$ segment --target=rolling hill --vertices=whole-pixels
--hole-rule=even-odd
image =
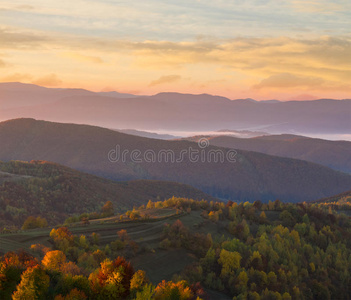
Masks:
[[[57,224],[73,214],[80,214],[88,212],[98,212],[105,202],[110,201],[114,204],[115,211],[122,212],[133,207],[145,204],[150,200],[163,200],[175,196],[189,197],[200,200],[204,199],[215,200],[214,198],[188,185],[171,182],[167,182],[147,180],[140,180],[125,182],[115,182],[77,171],[51,162],[39,161],[24,162],[19,160],[6,163],[0,161],[0,227],[12,225],[21,226],[24,220],[29,216],[38,216],[45,217],[51,226]]]
[[[346,205],[346,204],[350,205],[351,201],[351,191],[348,191],[337,195],[335,195],[314,201],[314,203],[335,204],[338,205]]]
[[[0,87],[0,120],[27,117],[52,121],[96,125],[108,128],[130,128],[150,131],[154,130],[199,131],[219,130],[224,128],[239,130],[247,129],[265,131],[271,133],[283,133],[287,132],[349,134],[351,127],[350,117],[351,107],[351,100],[337,100],[325,99],[310,101],[297,101],[279,102],[255,101],[251,99],[231,100],[227,98],[205,94],[199,95],[172,93],[162,93],[151,96],[137,96],[119,94],[111,93],[96,93],[79,89],[50,89],[37,86],[17,83],[2,83]]]
[[[351,187],[351,176],[316,164],[294,159],[272,156],[260,153],[239,150],[235,153],[231,149],[214,147],[200,148],[197,143],[186,141],[166,141],[133,136],[94,126],[54,123],[29,119],[18,119],[0,123],[0,159],[4,161],[15,160],[44,160],[56,162],[75,169],[110,179],[122,181],[140,179],[162,180],[179,182],[189,184],[214,196],[232,200],[251,201],[259,199],[265,201],[279,199],[283,201],[292,201],[296,202],[313,200],[343,192]],[[211,154],[218,153],[224,157],[223,161],[216,161]],[[198,153],[197,161],[191,158],[190,151]],[[119,146],[121,156],[114,157]],[[227,159],[231,154],[235,161]],[[135,159],[134,154],[140,154]],[[123,158],[122,152],[127,153]]]
[[[286,134],[281,135],[273,135],[250,138],[240,138],[229,136],[211,136],[207,137],[210,141],[211,145],[236,149],[260,152],[271,155],[286,157],[304,160],[320,164],[344,172],[351,173],[351,142],[347,141],[331,141]],[[201,136],[188,138],[188,140],[195,141],[200,140]]]

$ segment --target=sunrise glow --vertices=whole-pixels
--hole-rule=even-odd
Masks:
[[[279,1],[223,1],[219,0],[175,1],[161,1],[155,0],[126,2],[122,1],[54,1],[50,0],[6,1],[0,3],[0,82],[17,81],[51,87],[79,87],[97,91],[115,91],[145,95],[166,91],[219,94],[230,98],[280,99],[285,100],[291,99],[306,100],[320,98],[346,98],[350,96],[351,64],[351,1],[339,0],[331,2],[326,0],[304,1],[293,0]]]

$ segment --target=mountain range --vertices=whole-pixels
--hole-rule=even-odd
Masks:
[[[162,93],[151,96],[138,96],[113,92],[97,93],[81,89],[51,89],[33,85],[17,83],[0,83],[0,120],[4,120],[22,117],[27,117],[59,122],[96,125],[108,128],[129,128],[147,130],[205,131],[225,129],[242,130],[262,130],[271,133],[298,133],[302,134],[313,133],[348,134],[351,130],[351,99],[341,100],[324,99],[309,101],[255,101],[251,99],[245,99],[233,100],[223,97],[204,94],[199,95],[172,93]]]
[[[43,160],[55,162],[81,171],[118,181],[145,179],[173,181],[191,185],[215,197],[243,201],[253,201],[259,199],[265,201],[277,199],[296,202],[313,200],[337,194],[349,190],[351,183],[351,176],[314,163],[295,159],[279,157],[250,151],[239,150],[235,152],[231,149],[212,146],[206,147],[186,140],[170,141],[144,138],[125,134],[111,130],[94,126],[56,123],[31,119],[17,119],[0,123],[0,160],[6,161],[15,160]],[[208,159],[210,153],[221,153],[226,160]],[[191,159],[189,151],[197,151],[199,155],[197,160]],[[116,155],[117,150],[127,153],[124,158]],[[155,154],[156,159],[151,163],[149,153]],[[172,154],[175,159],[181,158],[178,162],[172,161]],[[137,159],[131,154],[140,153]],[[166,152],[170,156],[159,155]]]

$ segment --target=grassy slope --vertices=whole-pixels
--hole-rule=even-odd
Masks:
[[[175,215],[175,209],[172,216],[157,221],[117,222],[95,222],[87,226],[79,226],[69,228],[72,233],[76,235],[83,234],[87,236],[94,232],[101,234],[100,245],[103,246],[117,239],[118,238],[117,231],[123,229],[127,230],[129,237],[140,246],[146,246],[154,251],[140,254],[131,260],[136,269],[142,269],[146,271],[150,279],[156,283],[164,279],[170,280],[174,274],[182,271],[184,267],[194,261],[194,257],[184,249],[175,249],[166,250],[158,249],[158,246],[162,239],[163,228],[165,223],[172,223],[177,219],[181,220],[184,225],[191,229],[201,233],[210,233],[214,236],[229,235],[225,227],[219,225],[205,219],[200,215],[201,211],[194,211],[187,213]],[[48,246],[52,246],[49,242],[49,235],[51,229],[46,228],[23,231],[19,233],[5,234],[0,234],[0,252],[15,251],[22,249],[29,251],[32,244],[42,244]],[[156,209],[152,211],[157,218],[165,210],[163,209]],[[202,223],[200,229],[197,225]]]

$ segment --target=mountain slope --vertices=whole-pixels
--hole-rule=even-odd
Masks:
[[[42,161],[23,162],[19,161],[12,161],[7,163],[0,162],[0,228],[5,225],[22,225],[23,221],[30,215],[45,217],[51,225],[61,222],[70,215],[98,211],[106,201],[111,201],[114,205],[116,211],[124,211],[138,205],[146,204],[150,200],[163,200],[176,196],[187,197],[200,200],[205,199],[214,200],[214,198],[188,185],[170,182],[143,180],[124,182],[115,182],[77,171],[54,163]]]
[[[351,200],[351,190],[340,194],[325,198],[314,201],[314,203],[335,204],[336,205],[346,205],[346,204],[350,206]]]
[[[127,134],[132,135],[149,138],[157,139],[170,140],[180,138],[179,136],[176,136],[168,134],[162,134],[144,131],[129,129],[115,129],[115,131],[116,131]]]
[[[348,190],[351,185],[351,176],[310,162],[272,156],[259,153],[238,150],[234,162],[228,161],[228,155],[233,154],[230,149],[213,147],[201,148],[195,143],[187,141],[169,141],[150,139],[128,135],[102,128],[84,125],[64,124],[41,121],[30,119],[18,119],[0,123],[0,159],[5,161],[12,160],[44,160],[53,161],[81,171],[116,180],[148,179],[174,181],[189,184],[214,196],[236,200],[245,200],[253,201],[259,199],[266,201],[279,198],[283,201],[307,201],[329,196]],[[216,151],[225,158],[223,162],[214,160],[212,156],[208,156]],[[198,157],[197,161],[190,157],[190,151],[198,151]],[[138,150],[140,163],[132,157],[133,150]],[[119,146],[121,156],[115,157],[115,152]],[[165,149],[171,157],[165,158]],[[155,162],[148,162],[151,155]],[[122,152],[127,153],[122,160]],[[178,162],[171,160],[181,158]]]
[[[214,136],[208,137],[211,145],[236,149],[260,152],[271,155],[286,157],[304,160],[320,164],[344,172],[351,173],[351,142],[345,141],[330,141],[293,135],[274,135],[270,136],[264,136],[252,138],[238,138],[230,136]],[[189,140],[196,141],[202,137],[193,137]]]
[[[81,89],[69,89],[51,88],[47,88],[31,84],[27,84],[12,82],[6,83],[0,83],[0,110],[11,109],[21,109],[28,108],[32,106],[43,105],[47,104],[52,103],[62,98],[70,96],[85,96],[94,95],[95,93],[87,90]]]
[[[127,94],[126,98],[108,97],[115,94],[107,94],[95,93],[83,90],[59,89],[46,89],[29,85],[18,84],[6,85],[6,89],[0,83],[0,101],[1,109],[0,120],[22,117],[28,117],[52,121],[81,123],[102,126],[108,128],[127,128],[142,129],[150,131],[159,129],[181,131],[205,131],[218,130],[223,128],[236,129],[262,130],[272,133],[294,132],[309,133],[327,133],[348,134],[351,130],[351,100],[335,100],[325,99],[312,101],[258,102],[249,99],[241,100],[231,100],[223,97],[207,95],[196,95],[173,93],[162,93],[152,96],[142,96],[130,98]]]

